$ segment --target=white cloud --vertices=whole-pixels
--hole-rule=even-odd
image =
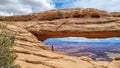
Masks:
[[[20,14],[24,14],[29,13],[42,11],[47,10],[58,8],[93,8],[102,9],[108,11],[115,11],[113,12],[118,11],[120,12],[120,0],[0,0],[0,15],[7,15]]]
[[[51,0],[1,0],[0,3],[0,15],[8,15],[19,14],[23,14],[30,13],[34,12],[47,10],[54,9],[54,4],[52,4]]]

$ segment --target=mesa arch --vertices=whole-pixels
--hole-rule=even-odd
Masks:
[[[101,38],[116,37],[120,37],[120,21],[117,20],[113,18],[113,20],[111,17],[111,20],[107,19],[108,18],[95,19],[91,19],[87,18],[89,19],[63,19],[59,20],[47,21],[34,21],[26,22],[22,21],[12,22],[10,23],[20,27],[24,28],[29,31],[33,34],[40,40],[42,41],[48,38],[54,38],[67,37],[71,36],[69,37],[81,37],[96,38]],[[100,20],[102,19],[102,21]]]
[[[120,21],[119,14],[116,14],[111,17],[112,16],[105,16],[105,17],[101,15],[100,18],[97,14],[97,18],[94,16],[88,15],[86,19],[86,15],[88,14],[81,16],[74,16],[69,18],[68,19],[69,15],[66,16],[66,18],[57,19],[53,17],[49,20],[42,18],[45,20],[41,20],[41,15],[38,14],[40,13],[35,13],[36,17],[34,17],[34,14],[29,15],[19,16],[18,17],[14,16],[10,17],[6,17],[0,18],[1,21],[13,25],[8,25],[9,30],[15,33],[16,33],[16,46],[14,47],[16,50],[18,57],[18,58],[15,63],[19,63],[22,67],[23,68],[29,68],[27,67],[34,68],[40,68],[38,67],[44,68],[96,68],[101,68],[101,66],[107,67],[110,68],[118,68],[120,67],[119,63],[120,64],[119,60],[115,60],[109,63],[107,62],[101,62],[89,61],[83,61],[79,58],[67,56],[59,54],[49,51],[35,38],[38,37],[39,40],[45,40],[46,38],[53,37],[57,37],[76,36],[82,36],[82,33],[84,37],[106,37],[119,37],[120,35]],[[34,20],[29,19],[29,16],[31,19],[32,15]],[[48,16],[44,16],[46,17],[50,18]],[[91,64],[91,62],[93,63],[95,64]],[[50,20],[52,19],[54,19],[54,20]],[[91,35],[92,33],[93,35],[93,36]],[[34,37],[35,34],[36,37]],[[23,19],[25,20],[20,20]],[[65,11],[67,11],[66,9]],[[33,33],[34,35],[32,35]],[[44,49],[42,48],[44,47]],[[27,17],[24,17],[25,16]],[[13,26],[14,25],[16,26]],[[16,27],[17,26],[19,27]],[[28,32],[29,31],[31,32]],[[57,60],[59,61],[56,61]],[[68,66],[69,64],[69,67]],[[66,66],[68,67],[65,67]]]
[[[118,68],[120,67],[119,57],[118,55],[118,59],[111,61],[113,62],[101,61],[93,61],[91,58],[87,57],[78,57],[68,56],[54,52],[52,52],[49,50],[47,49],[50,47],[45,46],[39,42],[36,38],[36,37],[26,30],[22,28],[11,25],[7,25],[7,29],[12,32],[16,34],[16,38],[15,43],[16,45],[14,46],[15,52],[18,56],[16,60],[15,61],[16,64],[21,64],[19,65],[23,68],[104,68],[102,67],[111,68]]]
[[[84,24],[78,20],[78,21],[76,20],[75,24],[73,20],[73,22],[69,20],[70,22],[67,21],[66,24],[63,20],[63,22],[59,20],[60,21],[54,21],[42,22],[45,24],[39,24],[35,25],[32,27],[26,27],[26,29],[36,36],[38,39],[42,41],[48,38],[54,38],[69,37],[80,37],[95,38],[101,38],[116,37],[120,37],[120,22],[110,22],[102,21],[105,23],[100,24],[102,23],[96,24],[99,22],[96,22],[92,23],[92,22],[87,24],[84,23]],[[89,19],[88,18],[89,23],[91,21],[91,18],[90,21],[89,21]],[[85,19],[85,22],[86,22],[87,19]],[[57,23],[57,24],[54,23],[58,22]],[[82,20],[84,20],[83,18]],[[93,19],[92,21],[94,21]]]
[[[28,30],[29,31],[33,34],[40,40],[42,41],[48,38],[52,38],[67,37],[71,36],[72,37],[80,37],[97,38],[101,38],[116,37],[120,37],[120,13],[114,12],[110,13],[105,11],[91,8],[86,8],[88,9],[69,9],[51,10],[39,13],[35,13],[24,15],[12,16],[4,17],[0,17],[0,21],[4,21],[4,22],[18,26]]]

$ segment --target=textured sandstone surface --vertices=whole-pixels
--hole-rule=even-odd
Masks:
[[[23,68],[118,68],[120,67],[119,62],[120,64],[120,60],[118,60],[118,59],[111,62],[105,61],[94,61],[91,59],[87,57],[78,57],[66,56],[62,54],[57,54],[59,53],[52,52],[49,50],[44,49],[42,46],[45,46],[42,44],[38,44],[40,43],[37,39],[36,37],[26,30],[22,28],[17,27],[12,25],[8,25],[7,27],[7,31],[8,30],[12,32],[16,35],[16,39],[14,49],[16,49],[16,53],[18,56],[18,57],[15,62],[16,64],[20,64],[22,67]]]
[[[17,60],[15,62],[21,65],[22,67],[23,68],[120,68],[120,60],[113,60],[112,62],[102,61],[94,61],[91,59],[87,57],[78,57],[66,56],[62,54],[54,53],[56,52],[51,52],[49,47],[43,44],[38,40],[44,40],[48,38],[59,37],[76,36],[80,36],[94,38],[114,37],[120,37],[120,20],[119,13],[109,13],[105,11],[94,9],[63,9],[59,10],[53,10],[40,13],[35,13],[27,15],[23,15],[6,17],[1,16],[0,18],[0,22],[1,21],[8,24],[7,28],[8,28],[9,31],[14,32],[16,36],[16,40],[15,42],[16,46],[14,46],[15,49],[18,56]]]
[[[90,8],[88,9],[67,9],[55,10],[47,11],[39,13],[33,13],[33,14],[17,16],[4,17],[2,18],[4,19],[0,18],[1,22],[2,20],[7,21],[6,23],[12,24],[26,29],[36,36],[38,39],[42,41],[48,38],[66,37],[72,36],[76,37],[80,37],[97,38],[115,37],[120,37],[120,13],[118,12],[109,13],[105,11]]]
[[[76,18],[74,17],[79,18],[89,18],[90,17],[94,18],[98,17],[96,18],[103,17],[111,17],[111,14],[105,11],[91,8],[84,9],[82,8],[75,8],[77,9],[74,8],[72,9],[67,9],[53,10],[43,12],[39,13],[35,13],[24,15],[20,15],[14,16],[2,17],[1,15],[0,20],[3,21],[33,21],[44,20],[42,21],[46,20],[50,20],[49,21],[57,19],[70,18]]]
[[[82,37],[95,38],[99,38],[114,37],[120,37],[120,21],[117,21],[120,19],[109,18],[112,20],[106,19],[108,18],[96,19],[75,19],[71,18],[73,19],[64,19],[60,20],[48,21],[32,21],[25,23],[27,22],[13,22],[13,24],[26,29],[36,36],[37,38],[38,36],[38,39],[42,41],[43,40],[47,39],[48,38],[66,37],[74,36],[75,37]]]

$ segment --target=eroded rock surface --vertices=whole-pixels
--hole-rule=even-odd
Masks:
[[[109,13],[105,11],[89,8],[87,9],[70,9],[52,10],[39,13],[35,13],[27,15],[15,16],[6,17],[0,18],[1,22],[3,20],[7,21],[6,23],[12,24],[26,29],[36,36],[38,39],[42,41],[48,38],[66,37],[70,37],[71,36],[76,37],[80,37],[97,38],[115,37],[120,37],[120,16],[119,18],[120,13],[118,12]]]
[[[75,8],[77,9],[73,8],[75,9],[67,9],[53,10],[43,12],[39,13],[35,13],[24,15],[11,16],[5,17],[0,17],[0,20],[3,21],[31,21],[35,20],[33,21],[44,20],[53,20],[57,19],[70,18],[92,18],[90,17],[94,18],[107,17],[111,17],[111,14],[105,11],[91,8],[84,9],[82,8]]]
[[[35,13],[27,15],[14,16],[6,17],[0,17],[0,21],[11,25],[9,25],[7,26],[8,30],[15,33],[16,35],[16,39],[15,44],[17,45],[13,47],[15,48],[18,56],[17,60],[15,62],[21,65],[22,67],[23,68],[120,68],[120,60],[113,60],[112,62],[102,61],[94,61],[89,58],[86,57],[82,58],[69,56],[65,56],[65,55],[52,52],[49,49],[49,47],[45,46],[41,43],[40,44],[39,40],[44,40],[48,38],[59,37],[76,36],[80,36],[94,38],[113,37],[120,37],[120,19],[118,13],[109,13],[105,11],[94,9],[64,9],[60,10],[53,10],[40,13]]]
[[[22,28],[17,27],[12,25],[8,25],[7,28],[10,32],[12,32],[16,35],[16,39],[14,49],[16,49],[16,53],[18,56],[18,57],[15,62],[16,64],[20,64],[22,67],[23,68],[119,68],[119,64],[120,62],[119,60],[115,60],[111,62],[105,61],[94,61],[91,59],[87,57],[80,57],[66,56],[62,54],[57,54],[59,53],[52,52],[49,50],[43,49],[45,48],[41,47],[46,45],[41,44],[37,38],[29,32],[26,30]]]

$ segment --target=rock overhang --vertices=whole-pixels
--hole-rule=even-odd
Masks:
[[[38,39],[42,41],[48,38],[66,37],[71,37],[69,36],[76,37],[82,37],[95,38],[99,38],[116,37],[120,37],[120,16],[119,18],[120,13],[116,12],[112,12],[112,13],[106,11],[90,8],[85,9],[79,8],[73,8],[71,9],[50,10],[48,11],[37,13],[35,13],[23,15],[12,16],[4,17],[0,17],[1,22],[2,21],[6,21],[4,22],[15,25],[23,28],[26,29],[36,36]]]

